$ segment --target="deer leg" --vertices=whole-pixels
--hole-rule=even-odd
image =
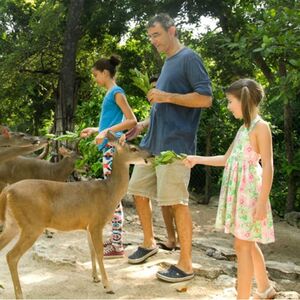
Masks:
[[[108,294],[112,294],[114,293],[111,288],[109,284],[108,277],[104,267],[103,260],[103,247],[102,234],[102,230],[99,228],[92,228],[94,229],[89,229],[92,241],[100,270],[102,282],[104,288]]]
[[[22,229],[21,232],[19,239],[15,245],[7,254],[7,261],[10,271],[14,287],[16,299],[23,299],[23,295],[19,279],[18,271],[17,269],[18,263],[23,254],[31,247],[42,232],[42,230],[38,230],[31,228],[26,230]]]
[[[100,280],[97,273],[96,260],[96,254],[89,230],[87,230],[87,234],[89,247],[91,255],[92,271],[92,277],[94,282],[100,282]]]
[[[7,220],[5,225],[3,231],[0,236],[0,250],[1,250],[17,235],[19,231],[18,225],[14,222],[9,222],[11,221]]]

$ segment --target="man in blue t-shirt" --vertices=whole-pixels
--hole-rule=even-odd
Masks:
[[[198,55],[190,49],[185,47],[179,42],[174,22],[167,14],[158,14],[149,20],[147,28],[149,39],[159,52],[165,53],[167,57],[158,80],[156,86],[148,92],[147,97],[152,106],[149,119],[141,122],[137,125],[140,130],[147,127],[148,131],[139,145],[155,155],[159,155],[163,151],[172,150],[178,153],[194,154],[196,149],[196,140],[200,117],[201,108],[211,107],[212,100],[211,83],[202,61]],[[157,167],[137,165],[134,169],[129,185],[128,192],[134,195],[135,203],[144,233],[144,240],[137,250],[128,257],[128,262],[132,264],[142,263],[149,257],[157,253],[158,249],[154,237],[150,199],[156,200],[161,207],[172,207],[180,245],[180,256],[177,264],[164,271],[157,272],[157,277],[168,282],[178,282],[191,279],[194,275],[192,267],[192,220],[188,205],[189,196],[188,187],[191,171],[180,162],[170,164],[157,166]]]

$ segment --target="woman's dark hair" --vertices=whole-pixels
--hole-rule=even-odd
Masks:
[[[94,63],[93,68],[99,71],[103,72],[104,70],[108,70],[112,78],[113,77],[114,77],[116,73],[116,67],[120,64],[120,60],[116,55],[112,55],[109,59],[103,58],[100,59]]]
[[[226,94],[230,94],[234,96],[241,101],[242,112],[245,125],[248,129],[250,127],[251,119],[251,115],[255,107],[258,107],[260,103],[264,97],[264,91],[261,85],[255,81],[251,79],[245,78],[247,79],[241,79],[236,81],[229,86],[225,91]]]

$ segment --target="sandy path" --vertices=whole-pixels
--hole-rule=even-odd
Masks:
[[[176,263],[178,256],[178,252],[161,251],[142,265],[128,265],[126,258],[105,261],[105,265],[115,293],[114,295],[109,295],[104,292],[101,283],[93,283],[91,277],[91,266],[85,232],[80,231],[67,233],[55,233],[52,239],[46,238],[43,234],[34,247],[23,256],[19,265],[19,272],[24,294],[27,299],[234,299],[234,276],[223,275],[213,280],[202,276],[201,269],[212,271],[222,264],[230,268],[234,268],[235,263],[215,260],[206,256],[202,246],[212,241],[230,248],[232,240],[229,236],[213,232],[213,225],[217,207],[200,205],[193,202],[191,206],[194,225],[193,256],[194,268],[198,276],[188,283],[174,284],[165,283],[156,279],[155,275],[158,269],[172,263]],[[283,222],[277,222],[275,227],[277,240],[275,244],[263,248],[267,260],[275,260],[295,263],[300,267],[300,230],[290,226]],[[128,201],[125,208],[126,221],[125,228],[126,234],[125,241],[129,244],[126,249],[126,254],[130,253],[141,242],[142,237],[135,210]],[[0,299],[9,299],[14,297],[13,288],[5,257],[6,252],[13,245],[10,245],[0,253],[0,283],[4,288],[0,288]],[[164,227],[159,209],[155,208],[154,217],[155,231],[159,240],[164,240]],[[298,281],[294,290],[300,289]]]

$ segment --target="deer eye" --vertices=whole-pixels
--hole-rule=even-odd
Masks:
[[[139,150],[135,147],[131,147],[130,150],[133,152],[135,152]]]

